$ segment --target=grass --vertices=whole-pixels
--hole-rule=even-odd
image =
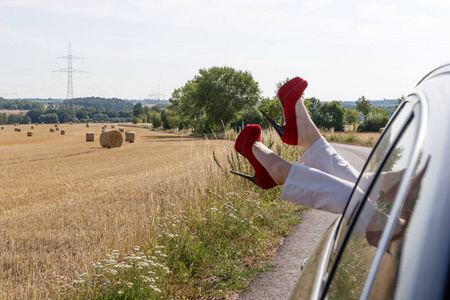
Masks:
[[[362,146],[373,147],[380,136],[380,133],[368,132],[352,132],[346,131],[348,132],[321,132],[328,142],[348,144]]]
[[[225,298],[248,288],[249,281],[257,274],[272,267],[266,263],[293,225],[301,222],[297,215],[304,208],[279,200],[280,188],[264,191],[239,177],[229,175],[229,168],[252,174],[251,166],[233,151],[233,141],[227,140],[201,139],[163,133],[136,127],[137,140],[134,144],[126,143],[120,148],[102,149],[97,141],[103,124],[93,124],[88,128],[81,124],[61,124],[61,128],[66,130],[66,135],[48,132],[54,124],[35,126],[33,138],[25,136],[31,125],[20,125],[22,133],[14,132],[13,125],[7,125],[0,133],[0,193],[2,197],[0,204],[0,269],[0,299],[171,299]],[[271,130],[264,134],[264,142],[291,161],[298,159],[299,149],[282,145]],[[85,142],[85,132],[96,132],[95,142]]]

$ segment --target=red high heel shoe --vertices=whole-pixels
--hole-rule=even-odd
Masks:
[[[307,81],[299,77],[295,77],[287,82],[279,89],[278,94],[278,99],[280,104],[282,108],[285,119],[285,124],[281,126],[271,119],[265,112],[261,110],[261,111],[280,136],[283,142],[290,145],[298,145],[298,136],[295,111],[295,106],[297,102],[301,97],[304,91],[308,85]]]
[[[256,184],[263,189],[269,189],[278,186],[267,171],[255,157],[252,151],[253,144],[257,141],[261,141],[261,127],[256,124],[250,124],[252,125],[247,125],[244,129],[239,135],[235,143],[235,150],[247,158],[253,167],[255,171],[255,175],[253,176],[236,172],[232,170],[230,172],[245,178],[251,181]]]

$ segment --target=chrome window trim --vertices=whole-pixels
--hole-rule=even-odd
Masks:
[[[370,270],[362,293],[359,299],[368,299],[383,257],[389,245],[389,241],[391,238],[395,229],[396,221],[399,215],[404,202],[410,188],[412,176],[420,154],[420,150],[426,135],[426,125],[428,122],[428,100],[425,94],[419,90],[414,92],[407,97],[417,97],[418,101],[414,105],[414,112],[417,108],[417,103],[420,103],[420,110],[418,134],[414,148],[411,155],[411,159],[405,173],[400,186],[387,224],[380,241],[379,246]]]

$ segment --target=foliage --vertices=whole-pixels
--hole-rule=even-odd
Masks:
[[[65,108],[74,108],[72,107],[89,108],[87,107],[95,108],[101,110],[109,110],[114,111],[129,110],[133,108],[133,104],[129,101],[119,99],[115,98],[109,98],[111,99],[96,97],[87,97],[85,98],[76,98],[69,100],[65,100],[60,104],[60,108],[64,109]]]
[[[369,100],[368,100],[363,96],[356,101],[356,103],[355,107],[357,111],[361,112],[361,113],[364,117],[364,124],[367,120],[367,118],[372,109],[372,105]]]
[[[327,129],[334,128],[335,131],[344,131],[344,109],[338,101],[324,102],[323,103],[318,99],[313,97],[305,100],[305,105],[310,115],[312,120],[318,128]]]
[[[346,124],[356,126],[358,122],[359,113],[356,110],[348,108],[349,109],[345,109],[344,118]]]
[[[39,109],[44,110],[45,107],[43,103],[21,100],[7,100],[1,97],[0,98],[0,109],[9,110],[24,110]]]
[[[169,100],[171,104],[168,109],[174,114],[180,116],[180,123],[188,125],[199,132],[206,132],[210,130],[220,130],[225,131],[229,124],[239,118],[240,114],[257,103],[260,95],[260,91],[257,83],[249,72],[245,71],[236,70],[230,67],[213,67],[209,69],[200,69],[199,74],[189,81],[182,87],[175,90]]]

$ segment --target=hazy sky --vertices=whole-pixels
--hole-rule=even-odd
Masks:
[[[67,67],[68,60],[55,58],[67,55],[70,42],[73,56],[84,57],[73,61],[73,68],[89,72],[73,74],[74,97],[96,96],[140,99],[160,97],[169,98],[174,89],[182,86],[196,75],[199,69],[217,66],[227,66],[251,72],[266,97],[273,97],[276,83],[288,77],[301,76],[309,82],[305,97],[316,97],[323,101],[336,100],[356,100],[363,95],[370,100],[398,98],[411,92],[417,82],[431,69],[450,60],[450,0],[383,0],[379,1],[333,0],[210,1],[192,0],[0,0],[0,96],[7,98],[37,97],[42,98],[67,98],[67,73],[51,72]]]

